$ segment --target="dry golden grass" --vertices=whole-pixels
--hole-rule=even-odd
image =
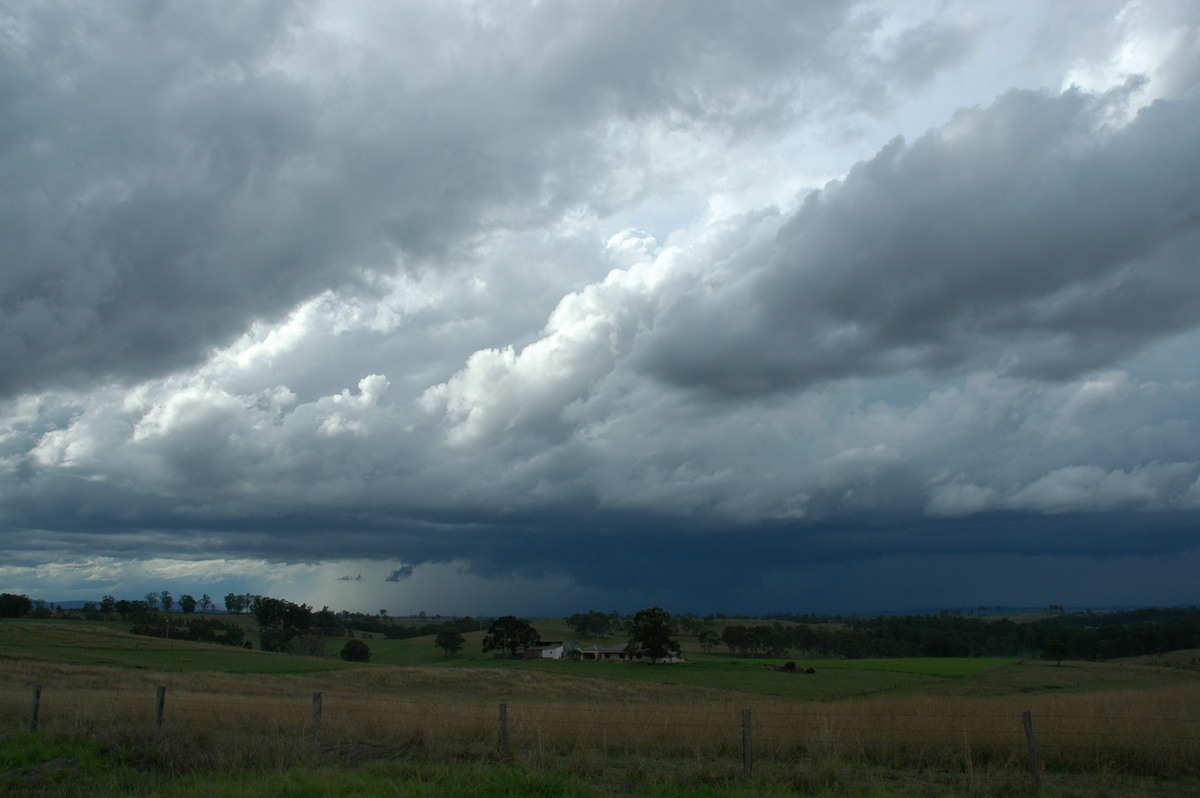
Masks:
[[[178,768],[286,761],[300,750],[312,751],[313,693],[322,693],[318,749],[345,759],[409,752],[431,757],[484,759],[498,755],[499,704],[506,704],[511,755],[529,762],[556,760],[581,773],[613,757],[634,756],[738,763],[741,756],[743,708],[750,708],[755,760],[782,763],[834,761],[886,767],[979,770],[1022,766],[1027,757],[1020,713],[1031,710],[1042,763],[1053,770],[1195,775],[1200,768],[1200,681],[1169,679],[1160,687],[1055,694],[1030,692],[988,697],[901,695],[828,702],[785,701],[712,690],[641,682],[593,679],[514,669],[368,668],[306,676],[152,672],[6,656],[0,690],[0,725],[20,729],[29,715],[32,682],[42,685],[40,720],[43,730],[82,734],[156,752]],[[155,687],[167,687],[163,729],[154,730]],[[159,741],[149,748],[137,742],[149,734]]]

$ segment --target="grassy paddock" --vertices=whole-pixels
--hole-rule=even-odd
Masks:
[[[158,674],[168,685],[162,731],[153,730],[155,691],[143,676],[141,685],[104,683],[104,673],[91,671],[74,686],[64,679],[42,688],[39,727],[45,733],[121,739],[153,732],[188,740],[185,750],[214,766],[242,766],[249,762],[286,762],[312,743],[313,692],[322,692],[318,744],[332,750],[419,754],[436,759],[484,759],[499,755],[499,696],[507,706],[509,752],[515,757],[580,760],[633,756],[655,759],[741,761],[742,708],[751,709],[753,750],[756,761],[780,763],[829,759],[897,768],[965,768],[1022,763],[1026,750],[1020,717],[1024,708],[1032,711],[1041,758],[1047,769],[1077,772],[1109,768],[1122,773],[1200,775],[1200,686],[1192,684],[1123,691],[979,698],[957,696],[895,695],[834,702],[780,702],[757,697],[683,692],[652,684],[643,694],[605,695],[606,684],[539,685],[539,674],[526,672],[410,671],[395,677],[339,684],[318,684],[309,679],[206,675],[186,680],[175,674]],[[17,732],[28,722],[32,690],[0,685],[0,727]],[[457,677],[484,677],[490,701]]]
[[[938,792],[911,785],[933,773],[952,780],[947,794],[1011,794],[1027,783],[1021,711],[1031,710],[1043,766],[1055,779],[1169,777],[1178,796],[1200,776],[1200,677],[1194,669],[1146,664],[1044,663],[974,660],[817,661],[815,675],[779,674],[760,661],[713,658],[673,667],[487,660],[459,666],[313,668],[300,658],[157,641],[113,633],[98,634],[63,658],[56,653],[71,646],[71,631],[49,624],[44,638],[32,624],[0,626],[0,733],[49,745],[87,743],[135,770],[184,776],[195,774],[276,772],[321,769],[377,767],[376,763],[421,762],[431,770],[452,763],[563,775],[611,794],[614,784],[742,784],[742,709],[751,709],[755,779],[765,779],[757,795],[792,789],[813,793],[894,795],[886,780],[899,778],[914,795]],[[34,683],[42,685],[39,733],[25,735]],[[169,661],[174,667],[116,666],[114,655]],[[154,729],[155,688],[167,687],[163,727]],[[507,706],[509,751],[500,748],[498,715],[501,702]],[[579,794],[580,782],[555,782],[550,794]],[[314,740],[312,718],[315,692],[321,692],[320,729]],[[20,770],[20,764],[0,768],[0,776]],[[229,672],[203,670],[218,663]],[[874,773],[883,785],[862,779]]]

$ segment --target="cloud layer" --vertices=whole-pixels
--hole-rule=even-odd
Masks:
[[[1070,588],[1091,598],[1118,561],[1141,575],[1144,601],[1163,601],[1162,572],[1195,557],[1200,509],[1199,322],[1200,292],[1200,21],[1190,4],[1033,5],[1005,16],[980,3],[912,4],[403,4],[386,7],[264,3],[104,8],[36,2],[3,12],[2,34],[0,254],[0,539],[11,589],[65,589],[72,571],[89,591],[140,559],[225,563],[249,584],[273,562],[322,595],[378,607],[373,591],[452,602],[452,583],[480,602],[520,595],[529,607],[557,608],[549,589],[578,601],[727,602],[751,609],[783,607],[790,582],[879,584],[878,602],[1010,601],[971,594],[970,579],[925,585],[924,571],[986,574],[992,563],[1096,562]],[[910,575],[882,588],[888,562]]]

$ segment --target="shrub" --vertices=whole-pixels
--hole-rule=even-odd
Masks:
[[[352,662],[369,662],[371,654],[370,650],[367,644],[357,639],[350,639],[343,647],[340,654],[341,659]]]

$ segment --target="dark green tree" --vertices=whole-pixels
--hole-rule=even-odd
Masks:
[[[507,656],[515,657],[517,653],[534,644],[538,641],[539,635],[535,628],[527,621],[510,615],[501,617],[494,621],[488,629],[481,648],[484,652],[499,650]]]
[[[585,613],[575,613],[566,619],[570,623],[577,634],[586,637],[600,637],[608,634],[612,627],[613,622],[609,615],[600,611],[592,610]]]
[[[754,645],[754,639],[752,634],[746,626],[739,624],[727,625],[721,634],[720,639],[729,649],[731,654],[749,654]]]
[[[640,610],[635,614],[630,629],[630,644],[641,650],[644,654],[654,660],[680,656],[681,650],[679,643],[670,637],[671,618],[668,612],[658,606]]]
[[[181,611],[185,614],[192,614],[196,608],[197,600],[189,594],[184,594],[179,600]]]
[[[446,656],[450,656],[458,652],[462,647],[465,642],[465,637],[452,625],[447,625],[440,629],[434,643],[445,651]]]
[[[357,639],[351,639],[346,642],[340,653],[341,659],[352,662],[369,662],[371,654],[370,650],[366,643]]]
[[[1062,660],[1070,656],[1070,651],[1064,643],[1057,641],[1051,641],[1046,643],[1041,658],[1045,660],[1055,660],[1056,666],[1060,666]]]
[[[246,609],[246,605],[242,595],[234,593],[229,593],[224,598],[224,604],[227,611],[232,614],[240,614]]]
[[[23,617],[31,612],[33,608],[33,602],[28,596],[21,594],[16,594],[4,593],[0,595],[0,617],[16,618]]]
[[[99,606],[101,612],[103,612],[107,620],[116,609],[116,599],[111,595],[107,594],[103,596]]]
[[[319,611],[313,614],[312,626],[319,633],[326,636],[344,636],[344,630],[339,622],[336,614],[326,605]]]
[[[299,605],[289,601],[265,596],[254,596],[252,611],[260,627],[260,647],[265,651],[287,651],[289,641],[311,630],[313,614],[309,605]]]
[[[201,612],[206,613],[214,606],[213,598],[206,593],[204,593],[199,601],[199,605]]]

